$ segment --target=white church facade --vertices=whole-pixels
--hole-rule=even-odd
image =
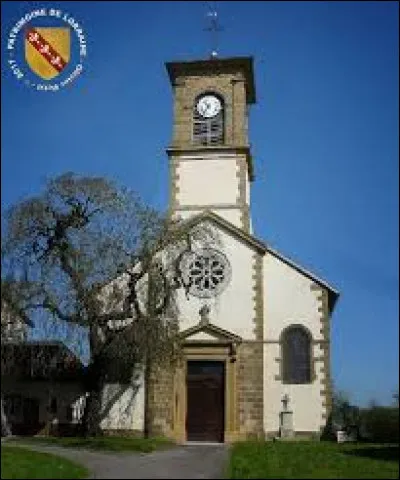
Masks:
[[[211,224],[219,234],[219,246],[206,247],[194,252],[181,268],[190,282],[189,296],[178,290],[178,299],[181,333],[183,340],[183,359],[174,371],[159,376],[151,393],[151,414],[154,430],[181,443],[189,440],[228,442],[249,438],[271,438],[280,435],[318,438],[326,424],[331,408],[330,341],[330,319],[339,293],[329,284],[288,259],[254,236],[250,212],[250,193],[254,172],[249,142],[248,117],[250,106],[255,103],[255,90],[252,58],[242,57],[170,63],[166,65],[174,96],[173,139],[167,151],[170,167],[170,212],[172,216]],[[144,398],[142,385],[131,403],[129,390],[116,402],[102,425],[105,430],[144,431]]]

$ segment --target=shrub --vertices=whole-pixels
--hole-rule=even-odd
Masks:
[[[399,411],[398,407],[391,407],[373,406],[373,407],[363,410],[361,415],[362,431],[363,436],[366,440],[374,442],[395,443],[399,443]]]

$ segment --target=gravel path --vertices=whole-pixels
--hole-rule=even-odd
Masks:
[[[47,452],[62,456],[82,464],[92,472],[91,479],[136,479],[142,478],[147,479],[216,479],[223,478],[224,469],[228,459],[228,446],[223,444],[190,444],[174,447],[170,449],[143,454],[139,453],[110,453],[43,445],[18,444],[34,450]]]

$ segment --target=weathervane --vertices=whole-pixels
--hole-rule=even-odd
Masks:
[[[206,2],[209,9],[207,13],[207,17],[209,18],[210,24],[205,30],[210,32],[211,36],[211,58],[217,57],[218,53],[217,54],[218,36],[218,32],[222,31],[223,29],[218,22],[218,14],[217,14],[215,2]]]

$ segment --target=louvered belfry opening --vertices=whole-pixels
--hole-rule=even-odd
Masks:
[[[201,116],[197,109],[197,98],[194,103],[193,108],[193,145],[206,145],[210,146],[217,145],[222,145],[224,142],[224,103],[222,98],[219,95],[218,97],[221,102],[222,107],[219,113],[215,117],[207,118]]]

